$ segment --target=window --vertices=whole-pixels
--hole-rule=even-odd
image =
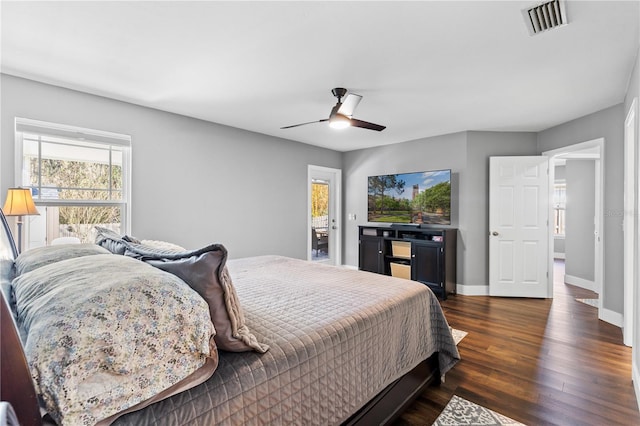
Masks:
[[[554,235],[559,236],[565,236],[565,221],[566,199],[566,183],[555,183],[554,186],[554,198],[553,203],[554,209]]]
[[[30,188],[40,215],[25,217],[27,248],[51,244],[56,239],[62,237],[74,237],[83,242],[92,242],[95,236],[93,229],[95,225],[104,226],[120,233],[129,233],[130,201],[130,149],[131,141],[129,136],[25,119],[16,119],[16,153],[19,163],[17,181],[19,186]]]
[[[312,227],[325,231],[328,231],[329,193],[329,182],[313,179],[312,182],[312,206],[311,204],[312,212]]]

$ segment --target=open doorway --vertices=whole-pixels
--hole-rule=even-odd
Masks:
[[[542,153],[550,157],[551,166],[550,171],[550,192],[553,196],[551,217],[554,221],[550,234],[550,268],[556,275],[561,271],[563,276],[562,282],[593,291],[593,296],[583,302],[596,307],[602,313],[603,254],[602,247],[602,222],[603,206],[602,195],[603,169],[602,165],[603,139],[598,139]]]

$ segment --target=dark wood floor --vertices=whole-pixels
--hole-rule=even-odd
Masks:
[[[545,425],[640,425],[640,416],[631,378],[631,349],[623,345],[621,329],[598,319],[596,309],[574,299],[598,297],[595,293],[563,283],[564,264],[556,264],[554,299],[497,298],[455,295],[441,303],[450,326],[470,332],[458,346],[462,360],[448,373],[444,384],[428,388],[396,423],[396,426],[417,425],[431,425],[454,394],[489,408],[530,426]]]

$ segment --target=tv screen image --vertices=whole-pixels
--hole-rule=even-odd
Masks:
[[[451,225],[451,170],[438,170],[433,171],[418,172],[375,176],[368,177],[368,222],[429,224]]]

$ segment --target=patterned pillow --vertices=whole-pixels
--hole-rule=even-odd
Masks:
[[[129,244],[125,251],[125,255],[136,258],[177,276],[188,284],[208,303],[212,322],[216,330],[215,341],[218,349],[234,352],[241,352],[254,350],[262,354],[269,349],[268,345],[259,342],[246,325],[243,313],[229,274],[225,265],[227,257],[227,251],[222,244],[213,244],[198,250],[180,252],[164,251],[135,244]]]
[[[67,244],[39,247],[22,252],[17,258],[15,262],[16,270],[16,276],[25,273],[53,263],[68,259],[92,255],[103,254],[109,254],[110,252],[104,248],[97,245],[88,243],[89,244]]]
[[[206,302],[176,276],[130,258],[107,254],[70,259],[50,264],[15,278],[12,284],[15,290],[17,317],[28,333],[25,349],[36,389],[57,424],[93,424],[152,398],[207,366],[209,377],[217,365],[218,355],[213,338],[214,331]]]

